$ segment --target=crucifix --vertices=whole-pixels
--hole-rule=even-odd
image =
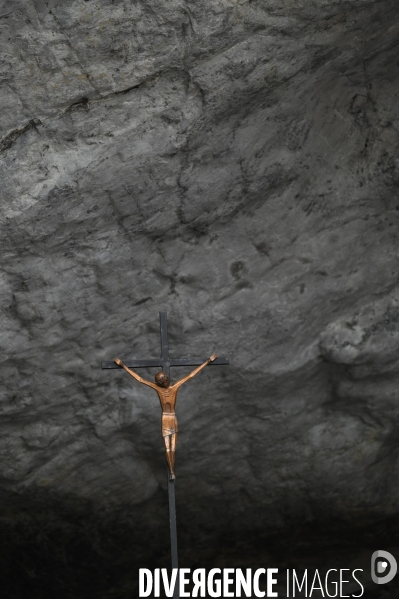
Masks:
[[[167,326],[167,312],[160,312],[161,357],[157,359],[137,360],[123,361],[116,357],[114,361],[102,362],[102,369],[117,368],[123,368],[139,382],[151,387],[156,390],[160,400],[162,411],[162,435],[164,440],[168,465],[168,488],[172,568],[178,568],[177,541],[175,501],[175,487],[174,460],[177,436],[177,422],[174,408],[179,387],[188,380],[192,378],[208,365],[229,365],[229,359],[222,357],[217,357],[215,353],[209,359],[186,358],[174,359],[169,357],[169,350]],[[178,366],[198,366],[190,374],[171,385],[170,380],[170,368]],[[135,368],[144,368],[147,367],[161,367],[163,372],[158,372],[155,378],[155,384],[144,379],[130,369]],[[175,588],[174,598],[178,597],[178,592]]]

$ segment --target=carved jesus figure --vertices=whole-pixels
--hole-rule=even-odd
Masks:
[[[215,360],[218,355],[214,354],[207,360],[196,368],[189,374],[171,385],[169,377],[163,372],[158,372],[155,376],[155,384],[142,378],[124,364],[118,357],[113,361],[123,368],[134,378],[139,382],[144,384],[154,389],[157,393],[160,401],[162,412],[162,436],[164,440],[166,452],[166,457],[169,468],[171,480],[175,480],[174,467],[176,446],[178,429],[178,425],[175,410],[177,395],[179,388],[187,381],[195,376],[211,362]]]

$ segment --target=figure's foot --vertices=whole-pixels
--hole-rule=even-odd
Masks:
[[[122,360],[121,360],[118,358],[114,358],[114,362],[120,366],[122,366]]]
[[[172,472],[170,472],[169,475],[169,479],[172,481],[174,481],[176,478],[174,473]]]

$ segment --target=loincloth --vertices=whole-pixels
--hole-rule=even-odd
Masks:
[[[178,426],[177,419],[175,413],[162,413],[162,436],[164,437],[172,435],[178,432]]]

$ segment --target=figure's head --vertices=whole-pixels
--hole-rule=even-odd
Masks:
[[[158,372],[155,376],[155,381],[157,385],[161,387],[166,388],[170,386],[170,380],[168,376],[163,372]]]

